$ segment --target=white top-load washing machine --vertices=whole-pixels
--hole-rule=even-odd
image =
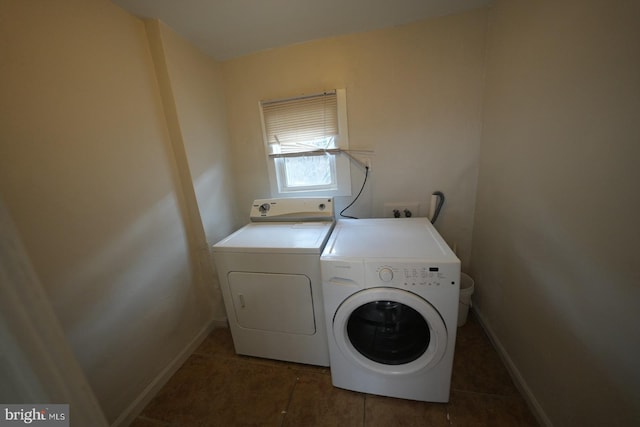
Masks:
[[[433,402],[448,402],[456,335],[460,276],[460,262],[426,217],[404,219],[347,219],[338,221],[321,257],[321,269],[329,345],[332,382],[335,386],[346,389],[386,396]]]
[[[329,366],[329,361],[320,272],[320,255],[334,227],[334,207],[332,198],[257,199],[251,207],[250,223],[213,246],[214,257],[234,345],[238,354],[323,366]]]

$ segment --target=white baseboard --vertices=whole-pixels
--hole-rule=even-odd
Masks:
[[[475,304],[473,309],[481,325],[486,332],[510,374],[516,386],[522,394],[524,398],[534,415],[542,426],[549,427],[553,427],[553,425],[524,379],[516,365],[513,362],[508,353],[492,330],[478,306]]]
[[[162,388],[198,347],[210,333],[214,328],[227,327],[227,322],[225,318],[224,320],[212,320],[206,324],[184,349],[170,362],[127,408],[111,425],[111,427],[125,427],[131,424],[158,392]]]

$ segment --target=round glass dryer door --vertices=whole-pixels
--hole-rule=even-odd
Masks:
[[[431,304],[414,294],[400,289],[390,288],[372,288],[357,293],[346,299],[337,310],[333,324],[333,332],[337,345],[346,357],[366,368],[381,373],[409,374],[433,366],[439,362],[446,350],[447,336],[446,328],[439,314]]]

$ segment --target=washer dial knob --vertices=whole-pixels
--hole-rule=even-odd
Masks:
[[[390,269],[392,268],[384,267],[379,270],[379,278],[384,282],[390,282],[393,278],[393,271]]]

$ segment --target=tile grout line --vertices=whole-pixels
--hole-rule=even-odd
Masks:
[[[363,401],[362,413],[363,411],[362,418],[362,426],[365,427],[366,425],[366,404],[367,396],[368,396],[365,392],[364,396]]]
[[[497,393],[491,393],[478,391],[459,389],[461,388],[452,388],[451,391],[454,391],[458,393],[475,394],[474,395],[486,396],[496,398],[510,399],[515,398],[522,398],[522,396],[520,395],[513,395]]]
[[[284,424],[286,420],[293,397],[293,395],[298,384],[299,380],[299,376],[297,375],[296,374],[296,379],[289,396],[286,407],[281,413],[283,415],[280,427],[284,427]]]

